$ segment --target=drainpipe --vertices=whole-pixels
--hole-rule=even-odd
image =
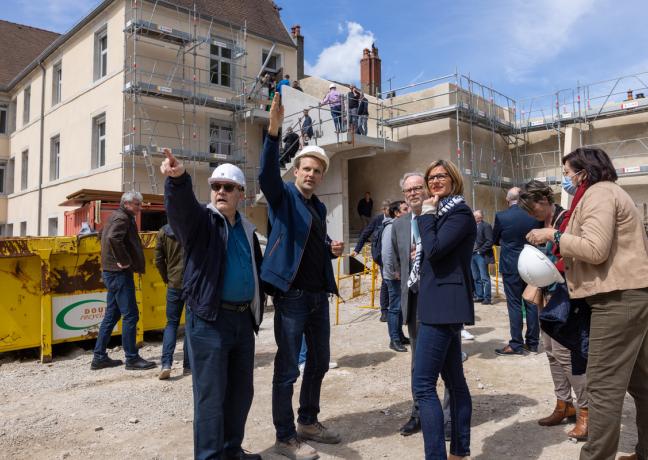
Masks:
[[[39,169],[38,192],[38,213],[37,232],[37,236],[41,236],[42,224],[42,214],[43,174],[44,152],[44,121],[45,99],[45,83],[46,71],[41,61],[39,65],[42,71],[42,84],[41,99],[40,122],[40,136]]]

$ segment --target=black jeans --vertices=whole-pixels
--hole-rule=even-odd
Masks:
[[[194,459],[219,459],[225,451],[235,454],[240,451],[244,435],[245,424],[253,398],[253,375],[255,344],[253,321],[250,311],[239,312],[220,309],[216,321],[206,321],[197,316],[187,307],[186,332],[189,344],[189,355],[192,372],[194,408]]]
[[[315,423],[320,409],[320,394],[322,381],[328,369],[330,357],[330,328],[328,295],[324,292],[315,293],[294,289],[274,297],[275,312],[274,321],[274,332],[278,350],[275,358],[272,394],[272,413],[278,441],[286,441],[296,435],[292,402],[294,383],[299,375],[298,360],[302,342],[302,336],[305,336],[308,351],[300,394],[300,406],[298,412],[298,422],[306,425]]]
[[[526,287],[526,283],[520,278],[519,274],[503,274],[504,287],[507,303],[509,318],[511,339],[509,343],[512,349],[517,351],[521,350],[525,342],[522,336],[523,321],[522,308],[526,309],[526,320],[527,328],[525,336],[526,344],[531,348],[537,348],[539,343],[539,319],[537,307],[531,303],[523,303],[522,298],[523,291]]]

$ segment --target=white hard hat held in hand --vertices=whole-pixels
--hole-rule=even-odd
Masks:
[[[313,157],[318,159],[324,163],[324,169],[323,174],[327,171],[329,167],[329,159],[325,151],[321,147],[315,146],[307,146],[297,153],[293,159],[293,164],[296,168],[299,158],[306,157]]]
[[[538,249],[526,243],[520,255],[518,261],[518,270],[521,278],[528,284],[538,287],[545,287],[555,283],[565,283],[564,279],[556,267],[548,257]]]
[[[212,184],[216,182],[228,182],[236,184],[242,187],[246,186],[245,176],[241,169],[234,165],[229,163],[224,163],[215,168],[211,176],[208,180],[209,184]]]

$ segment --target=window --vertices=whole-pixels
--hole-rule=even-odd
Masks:
[[[50,143],[50,180],[57,180],[60,176],[60,136],[56,136],[51,138]]]
[[[0,194],[7,194],[6,186],[7,166],[8,166],[6,161],[0,161]]]
[[[57,236],[58,234],[58,217],[53,217],[48,219],[48,236]]]
[[[106,128],[105,113],[93,118],[92,128],[93,130],[92,137],[93,141],[92,150],[92,168],[94,169],[104,166],[106,162]]]
[[[221,120],[211,119],[209,127],[209,148],[210,154],[227,156],[231,155],[232,151],[233,128],[231,124]]]
[[[10,194],[14,192],[14,182],[15,160],[14,158],[10,158],[8,163],[6,172],[5,177],[5,185],[4,194]]]
[[[212,40],[210,47],[210,83],[227,87],[232,87],[232,48],[230,44],[217,40]]]
[[[6,134],[8,130],[8,108],[6,104],[0,104],[0,134]]]
[[[9,108],[9,132],[12,133],[15,131],[16,127],[16,121],[17,103],[15,97],[11,102]]]
[[[277,72],[282,69],[281,54],[273,53],[270,57],[266,66],[265,70],[272,72]],[[262,65],[268,57],[269,50],[262,50]]]
[[[20,236],[26,236],[27,234],[27,223],[28,222],[24,221],[20,223]]]
[[[62,65],[60,61],[59,63],[55,64],[53,68],[52,83],[52,105],[55,105],[61,102],[62,98]]]
[[[28,183],[28,164],[29,154],[28,150],[22,151],[21,160],[21,190],[27,189]]]
[[[107,28],[105,27],[95,34],[95,45],[94,68],[94,79],[97,80],[106,76],[107,74],[108,45],[107,38]]]
[[[2,229],[2,234],[1,236],[9,237],[13,236],[13,224],[5,224]]]
[[[30,116],[30,103],[31,87],[29,86],[24,89],[23,96],[23,126],[27,124],[28,124]]]

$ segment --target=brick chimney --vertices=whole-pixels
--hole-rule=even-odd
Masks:
[[[362,91],[369,95],[376,96],[381,92],[381,60],[378,55],[378,49],[372,44],[371,50],[367,49],[363,49],[363,56],[360,62],[361,72],[360,80]]]
[[[301,29],[300,25],[295,25],[291,27],[291,36],[294,42],[297,47],[297,74],[296,79],[299,80],[304,78],[304,38],[301,34]]]

